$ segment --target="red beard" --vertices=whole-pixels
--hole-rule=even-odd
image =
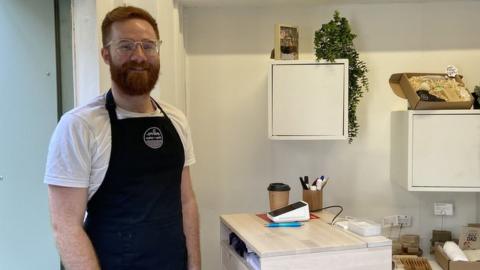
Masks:
[[[158,60],[155,64],[141,63],[135,63],[131,61],[123,64],[124,65],[119,66],[112,63],[110,64],[110,68],[111,78],[119,87],[125,94],[133,96],[145,95],[150,93],[154,87],[158,79],[160,66]],[[135,69],[143,69],[137,72]]]

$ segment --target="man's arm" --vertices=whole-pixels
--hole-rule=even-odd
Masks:
[[[200,242],[199,235],[199,217],[197,205],[195,195],[192,187],[190,173],[188,166],[183,169],[182,173],[181,188],[181,195],[183,218],[183,223],[184,231],[186,238],[186,242],[188,253],[188,270],[201,270]]]
[[[56,242],[61,258],[63,264],[67,270],[99,270],[100,268],[94,249],[91,242],[83,228],[83,223],[87,201],[87,188],[74,188],[49,185],[49,204],[53,229]]]

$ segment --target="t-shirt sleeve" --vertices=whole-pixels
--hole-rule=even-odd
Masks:
[[[185,143],[184,141],[185,158],[185,162],[184,167],[189,166],[195,163],[196,161],[194,153],[192,138],[191,134],[190,127],[185,117],[184,128],[184,135]]]
[[[78,116],[71,114],[66,114],[60,120],[51,138],[48,152],[44,182],[48,184],[69,187],[87,188],[89,185],[89,181],[91,169],[91,159],[93,147],[93,135],[86,122]]]
[[[167,113],[171,119],[181,139],[184,148],[185,156],[185,160],[184,167],[192,165],[196,162],[190,128],[188,121],[184,113],[180,110],[171,105],[166,103],[162,103],[162,107],[167,109]]]

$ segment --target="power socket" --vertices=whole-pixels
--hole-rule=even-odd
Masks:
[[[383,226],[386,227],[402,226],[403,227],[411,226],[411,216],[405,215],[394,215],[390,216],[387,216],[383,218]]]
[[[447,203],[435,202],[434,205],[434,215],[441,216],[452,216],[453,214],[453,203]]]

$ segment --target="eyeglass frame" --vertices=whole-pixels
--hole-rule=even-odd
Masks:
[[[157,55],[159,54],[160,46],[162,45],[163,41],[164,40],[151,40],[147,39],[139,41],[137,41],[130,39],[124,38],[126,39],[111,40],[103,47],[105,48],[112,47],[110,46],[114,44],[112,43],[117,43],[121,41],[128,41],[132,42],[135,46],[132,51],[122,52],[118,48],[114,48],[119,54],[126,55],[131,55],[136,49],[138,44],[140,44],[140,46],[145,54],[151,56]],[[155,43],[156,47],[155,53],[153,54],[147,54],[144,48],[144,42],[151,42]]]

